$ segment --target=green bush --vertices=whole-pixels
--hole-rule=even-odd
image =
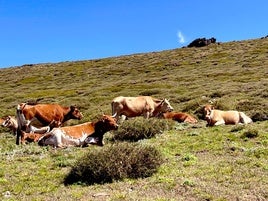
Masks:
[[[77,161],[70,172],[66,177],[64,181],[65,185],[76,183],[81,183],[89,185],[96,183],[102,184],[112,182],[116,180],[121,180],[125,178],[142,178],[150,176],[157,171],[158,167],[162,164],[163,160],[161,155],[159,151],[152,146],[148,146],[128,143],[124,142],[125,143],[115,143],[115,144],[96,149],[90,149],[90,151]]]
[[[162,134],[165,130],[167,130],[171,128],[174,122],[172,122],[162,119],[155,118],[145,119],[143,117],[139,117],[137,118],[133,118],[123,122],[120,126],[118,130],[114,132],[113,140],[127,141],[131,141],[134,142],[142,139],[146,139],[151,138],[158,134]]]

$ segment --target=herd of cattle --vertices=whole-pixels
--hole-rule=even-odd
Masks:
[[[178,122],[185,122],[194,124],[198,122],[196,118],[189,114],[180,112],[173,112],[173,108],[167,99],[157,99],[149,96],[127,97],[120,96],[115,98],[114,98],[111,104],[112,110],[112,115],[103,115],[97,122],[88,122],[72,126],[63,126],[64,122],[73,119],[81,120],[83,116],[82,114],[76,106],[64,107],[57,104],[36,104],[22,103],[17,105],[16,112],[16,117],[12,116],[3,117],[1,120],[1,125],[10,129],[16,137],[16,144],[25,144],[25,142],[37,142],[40,146],[50,145],[54,147],[80,146],[83,147],[92,144],[103,146],[103,137],[106,132],[118,129],[118,123],[123,121],[127,118],[141,116],[145,118],[157,117],[158,118],[171,119]],[[204,115],[208,126],[227,124],[245,124],[252,123],[252,119],[244,114],[246,113],[235,111],[223,111],[214,109],[211,105],[206,105],[204,108]]]

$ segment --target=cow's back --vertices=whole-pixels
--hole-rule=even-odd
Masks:
[[[87,122],[82,124],[71,126],[67,126],[58,128],[54,128],[52,131],[52,133],[59,130],[66,135],[70,136],[74,138],[80,138],[83,134],[89,135],[95,132],[92,122]]]
[[[118,116],[122,115],[126,115],[128,117],[133,117],[142,115],[147,106],[148,105],[152,103],[152,99],[149,97],[144,96],[134,97],[126,97],[121,96],[114,98],[112,102],[112,111],[113,115],[117,113]]]
[[[36,118],[42,123],[47,125],[54,120],[57,121],[61,122],[63,121],[64,113],[66,109],[61,106],[57,104],[38,104],[36,105],[25,105],[25,106],[22,110],[23,113],[26,119],[29,120],[35,117]]]
[[[212,120],[216,122],[219,121],[224,120],[225,124],[238,124],[240,121],[239,112],[237,111],[225,111],[217,110],[213,110],[213,115]]]

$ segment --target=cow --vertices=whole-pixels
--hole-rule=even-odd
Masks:
[[[39,134],[43,134],[47,132],[48,132],[55,127],[57,127],[61,126],[61,122],[53,119],[49,124],[49,125],[41,127],[36,127],[32,125],[31,125],[35,118],[28,120],[26,119],[20,104],[17,106],[17,110],[16,115],[17,119],[16,121],[17,123],[15,129],[16,127],[16,133],[17,135],[16,140],[16,144],[19,144],[19,137],[21,137],[21,142],[25,141],[25,136],[28,134],[26,133]],[[23,134],[24,136],[22,136]],[[23,132],[25,133],[22,133]]]
[[[159,114],[159,118],[170,119],[171,119],[180,123],[184,122],[185,123],[189,123],[194,124],[198,122],[194,117],[187,113],[179,112],[164,112],[166,113],[161,113]]]
[[[123,120],[127,117],[132,117],[143,116],[143,117],[148,119],[148,118],[157,116],[159,113],[164,112],[170,112],[174,109],[173,108],[167,99],[162,99],[162,100],[154,98],[149,96],[127,97],[120,96],[113,99],[111,104],[112,110],[112,114],[117,120],[118,121],[120,117],[120,116],[124,116]]]
[[[38,140],[45,134],[39,133],[32,132],[28,133],[24,131],[21,131],[21,143],[24,144],[25,144],[26,140],[28,142],[38,142]]]
[[[34,135],[42,137],[41,136],[41,135],[49,131],[55,127],[59,127],[59,123],[55,121],[52,121],[49,125],[44,127],[38,128],[29,124],[28,125],[24,125],[25,131],[21,131],[21,142],[23,143],[26,141],[24,140],[31,142],[36,142],[36,140],[31,140],[32,137],[28,137],[28,136],[32,136]],[[10,129],[15,136],[17,134],[18,124],[17,120],[15,117],[11,116],[6,116],[8,117],[2,118],[4,121],[1,125]]]
[[[76,106],[65,107],[58,104],[43,104],[29,105],[26,103],[22,103],[18,105],[17,109],[22,111],[23,114],[26,120],[30,120],[31,122],[35,120],[37,120],[44,126],[45,126],[49,125],[52,121],[56,121],[61,123],[62,124],[68,120],[71,119],[76,119],[81,120],[83,116],[82,114]]]
[[[116,119],[112,116],[107,115],[103,115],[98,121],[94,122],[88,122],[81,124],[72,126],[68,126],[57,128],[51,129],[53,130],[47,133],[39,139],[38,144],[41,146],[49,145],[55,148],[61,148],[70,146],[74,146],[83,147],[89,144],[94,144],[99,146],[103,146],[103,135],[107,132],[111,130],[115,130],[118,128],[118,124],[116,123]]]
[[[245,113],[231,110],[232,111],[225,111],[214,109],[215,108],[211,105],[206,105],[204,108],[204,112],[205,118],[207,122],[207,126],[221,125],[228,124],[248,124],[253,122],[251,118],[246,115]]]

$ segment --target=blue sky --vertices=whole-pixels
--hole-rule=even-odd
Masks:
[[[20,66],[26,64],[49,63],[69,61],[85,60],[157,51],[179,48],[187,45],[193,40],[200,37],[214,37],[220,42],[243,40],[258,38],[268,35],[268,0],[262,0],[249,1],[241,0],[206,1],[190,0],[113,0],[109,1],[101,0],[0,0],[0,67]]]

